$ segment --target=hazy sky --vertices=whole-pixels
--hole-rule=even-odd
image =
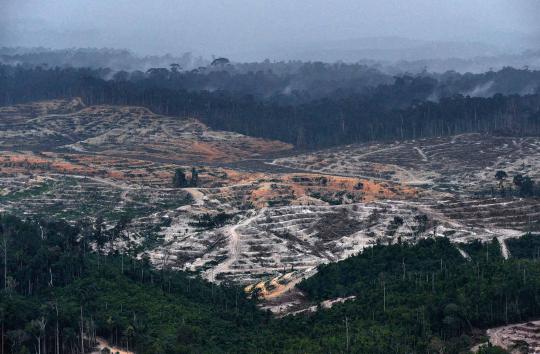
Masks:
[[[478,41],[502,46],[518,44],[540,35],[540,0],[304,0],[0,0],[0,46],[41,46],[57,48],[74,47],[108,47],[127,48],[142,54],[180,53],[190,51],[205,55],[257,55],[253,53],[267,53],[275,48],[293,47],[299,45],[322,45],[327,42],[355,39],[365,37],[396,36],[418,39],[444,41]]]

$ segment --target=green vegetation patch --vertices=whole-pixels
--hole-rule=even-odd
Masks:
[[[302,282],[300,287],[312,303],[355,294],[356,299],[310,314],[277,319],[258,309],[255,302],[245,297],[241,287],[217,285],[206,282],[192,273],[154,269],[146,256],[135,258],[132,252],[107,252],[104,246],[114,234],[92,226],[76,228],[61,222],[25,222],[10,216],[0,216],[0,245],[8,252],[0,254],[6,277],[0,280],[0,319],[4,333],[5,347],[10,353],[28,353],[41,346],[41,353],[55,353],[57,342],[62,353],[80,352],[82,330],[84,345],[88,350],[93,334],[138,353],[464,353],[480,338],[477,330],[509,323],[526,321],[540,316],[540,268],[536,258],[503,260],[500,256],[485,257],[486,252],[498,252],[496,243],[466,245],[471,254],[471,260],[464,259],[456,248],[445,238],[421,240],[416,244],[378,245],[346,260],[320,267],[318,274]],[[484,353],[498,353],[497,348],[486,348]],[[520,242],[535,242],[532,238],[523,237]],[[94,252],[91,245],[99,245]]]

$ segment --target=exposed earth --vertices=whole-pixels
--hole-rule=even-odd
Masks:
[[[43,102],[0,108],[0,210],[28,216],[59,217],[75,223],[85,220],[90,223],[102,222],[109,229],[123,222],[122,238],[113,246],[122,249],[139,246],[139,256],[147,255],[155,265],[194,271],[211,281],[239,283],[265,301],[262,305],[281,315],[310,308],[294,285],[315,273],[318,265],[343,259],[377,243],[389,243],[443,235],[458,243],[474,239],[486,241],[498,238],[503,246],[505,239],[540,230],[540,204],[538,200],[517,197],[512,191],[511,177],[519,173],[537,179],[540,169],[540,138],[501,137],[473,134],[413,141],[353,145],[299,154],[288,144],[210,129],[197,120],[160,116],[140,107],[85,106],[81,99]],[[171,182],[176,169],[184,169],[189,180],[193,167],[198,174],[197,185],[176,189]],[[509,179],[498,182],[494,177],[497,170],[506,170]]]
[[[487,331],[488,340],[491,345],[498,346],[514,354],[529,353],[540,353],[540,321],[533,321],[524,323],[516,324],[489,329]],[[477,352],[480,346],[488,344],[484,343],[474,347],[472,351]]]

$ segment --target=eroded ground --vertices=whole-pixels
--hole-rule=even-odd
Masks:
[[[114,247],[137,247],[140,255],[146,253],[156,265],[196,271],[211,281],[243,283],[247,290],[265,299],[266,307],[278,313],[310,310],[294,284],[315,273],[319,264],[341,260],[375,243],[391,243],[436,235],[450,237],[456,244],[473,239],[490,240],[496,236],[504,246],[504,240],[540,228],[540,204],[537,199],[500,196],[500,187],[511,188],[511,176],[518,173],[538,178],[540,161],[540,139],[481,136],[477,134],[396,143],[355,145],[296,155],[288,144],[243,136],[235,133],[212,131],[196,120],[160,116],[138,107],[85,106],[80,100],[43,102],[0,109],[0,209],[22,215],[62,218],[74,223],[84,220],[90,223],[102,222],[106,229],[121,226],[123,236]],[[198,173],[198,183],[188,188],[174,188],[172,182],[174,171],[182,168],[190,180],[193,167]],[[509,180],[499,183],[493,176],[499,168],[508,172]],[[289,155],[276,159],[267,158],[277,153]],[[258,162],[243,167],[246,159]]]
[[[289,144],[248,137],[243,135],[229,132],[211,130],[195,119],[183,119],[157,115],[144,108],[139,107],[85,106],[79,99],[69,101],[60,101],[44,102],[13,107],[0,108],[0,139],[2,148],[17,149],[36,149],[53,148],[84,153],[96,153],[109,156],[119,156],[160,160],[203,163],[216,161],[225,162],[235,161],[293,148]]]
[[[368,178],[377,180],[390,181],[410,185],[418,185],[439,191],[454,193],[478,191],[483,183],[493,183],[495,171],[504,170],[511,174],[520,173],[536,179],[540,176],[540,139],[536,137],[523,138],[486,136],[479,134],[465,134],[459,136],[390,143],[368,144],[342,147],[289,157],[275,159],[272,164],[304,169],[316,172]]]
[[[540,321],[532,321],[529,322],[488,329],[486,333],[490,343],[495,346],[498,346],[508,351],[513,354],[530,353],[540,353]],[[474,353],[478,350],[480,345],[479,345],[472,349]]]

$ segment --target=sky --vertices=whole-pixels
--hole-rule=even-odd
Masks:
[[[40,46],[52,48],[87,47],[127,48],[139,54],[155,54],[192,52],[206,56],[217,55],[235,56],[240,60],[258,59],[274,55],[278,57],[331,48],[342,50],[359,46],[386,46],[385,42],[369,41],[375,37],[397,37],[426,41],[483,43],[488,48],[506,51],[527,49],[536,45],[534,40],[540,38],[540,0],[266,0],[0,0],[0,46]],[[394,39],[392,46],[399,46]]]

